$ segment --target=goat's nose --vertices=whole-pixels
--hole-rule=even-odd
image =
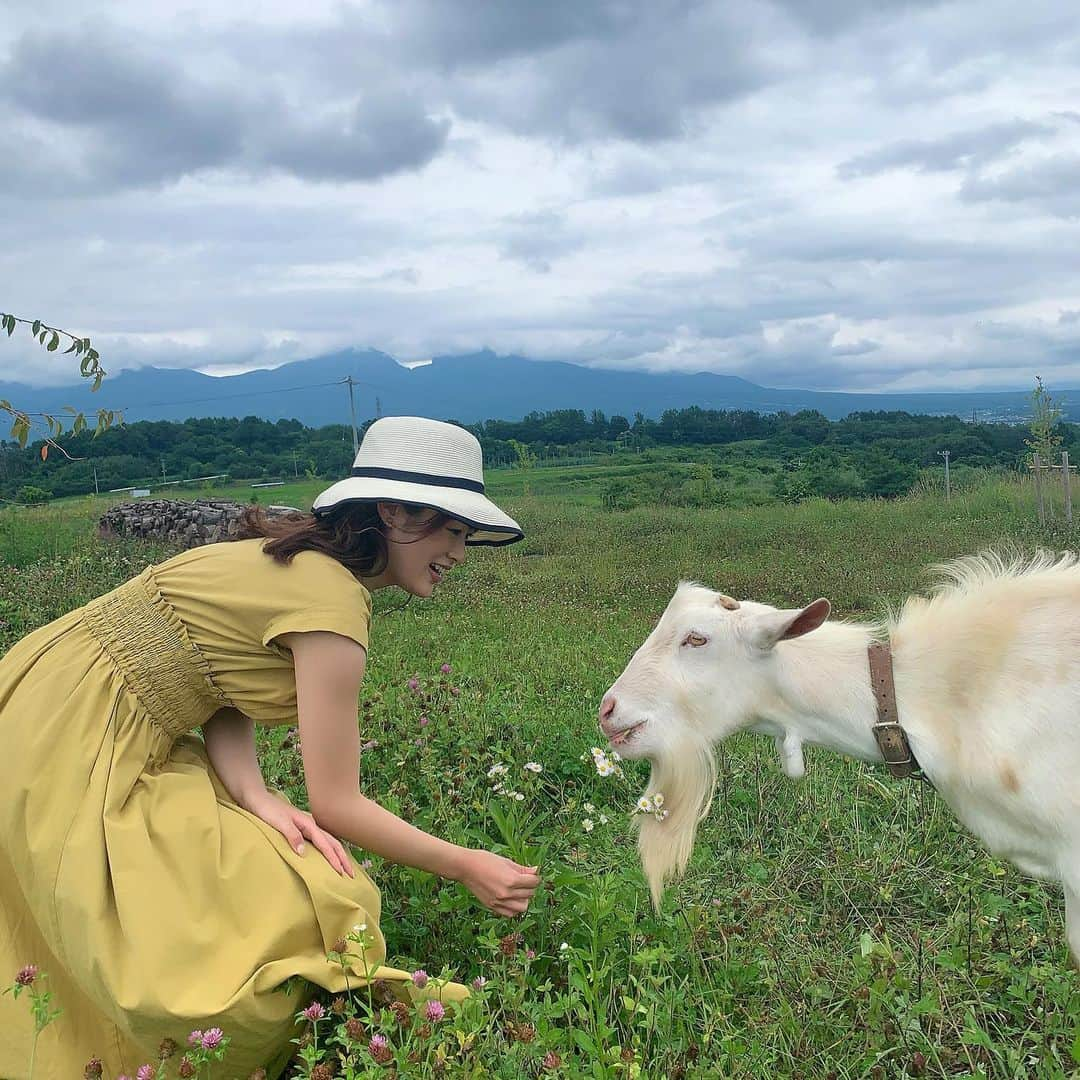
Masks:
[[[616,700],[613,695],[607,694],[602,700],[599,710],[599,722],[602,730],[607,734],[607,727],[605,726],[610,719],[616,708]]]

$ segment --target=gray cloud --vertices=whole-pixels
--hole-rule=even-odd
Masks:
[[[923,172],[942,172],[982,166],[1008,155],[1025,141],[1053,136],[1056,129],[1050,125],[1024,120],[1015,120],[958,132],[936,139],[898,141],[856,156],[838,166],[837,173],[843,180],[879,174],[888,170],[911,167]]]
[[[550,272],[552,259],[580,250],[585,242],[584,234],[569,226],[564,216],[558,212],[546,210],[527,214],[517,215],[507,220],[499,231],[499,247],[504,258],[520,261],[533,270],[542,273]]]
[[[961,199],[969,203],[984,202],[1026,203],[1061,218],[1080,218],[1080,153],[1056,155],[1030,164],[1019,165],[996,175],[970,177],[964,184],[960,193]]]
[[[443,149],[450,127],[449,117],[430,117],[422,102],[392,86],[374,86],[346,101],[309,107],[305,102],[294,103],[265,81],[252,87],[196,77],[155,45],[123,43],[117,31],[29,32],[17,40],[0,72],[0,102],[5,100],[21,114],[24,133],[40,151],[15,162],[6,183],[26,192],[43,183],[50,193],[85,193],[163,184],[213,169],[257,175],[271,168],[314,180],[365,181],[423,167]],[[63,153],[53,150],[62,141]]]
[[[391,35],[394,40],[407,42],[413,54],[435,63],[442,71],[502,61],[510,57],[543,53],[577,40],[598,40],[617,36],[634,21],[633,6],[605,0],[583,4],[580,0],[547,0],[543,4],[530,0],[503,0],[499,3],[478,5],[468,0],[421,0],[413,3],[390,3],[383,7],[392,26]]]
[[[438,154],[445,144],[451,125],[449,118],[431,118],[419,103],[393,94],[373,94],[334,119],[318,124],[308,124],[296,117],[290,117],[280,129],[261,132],[253,157],[293,175],[318,180],[368,180],[422,167]]]
[[[651,4],[584,3],[574,14],[570,4],[533,5],[523,2],[505,5],[468,6],[468,21],[452,18],[458,32],[446,35],[444,47],[451,48],[466,26],[475,42],[442,63],[453,68],[455,78],[447,93],[456,109],[514,131],[555,136],[577,142],[611,138],[648,143],[679,138],[691,130],[701,110],[736,100],[779,76],[784,67],[774,46],[785,30],[769,18],[767,8],[746,4],[740,10],[726,5],[678,0],[660,0]],[[436,5],[447,9],[433,24],[439,26],[462,9],[456,5]],[[543,29],[526,49],[532,24],[539,22]]]
[[[873,5],[868,5],[862,0],[788,0],[777,0],[778,6],[785,10],[790,16],[816,33],[823,34],[834,34],[850,28],[854,24],[868,20],[875,16],[880,17],[890,12],[901,13],[922,8],[933,8],[940,5],[941,0],[879,0]]]
[[[19,39],[0,75],[0,97],[46,125],[85,136],[74,144],[85,156],[67,154],[71,180],[97,178],[103,185],[130,186],[159,182],[197,170],[224,165],[236,152],[244,130],[245,110],[218,89],[188,79],[164,58],[142,55],[109,38],[63,31],[50,34],[30,33]]]

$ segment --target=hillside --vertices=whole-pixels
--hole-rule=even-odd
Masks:
[[[715,374],[661,374],[597,369],[556,361],[538,361],[484,351],[468,355],[436,357],[431,364],[408,369],[383,352],[355,349],[234,376],[214,377],[183,369],[144,368],[110,375],[96,395],[84,384],[36,389],[16,383],[0,383],[0,396],[27,411],[61,413],[66,405],[82,410],[121,409],[127,420],[180,420],[193,417],[254,415],[269,420],[294,419],[313,427],[349,421],[348,389],[340,381],[352,376],[358,420],[377,415],[417,414],[472,423],[493,418],[518,419],[534,411],[565,409],[601,410],[610,415],[659,417],[665,410],[696,405],[710,409],[746,409],[766,413],[814,409],[833,420],[867,409],[958,416],[988,421],[1025,419],[1029,411],[1028,393],[858,394],[767,388],[735,376]],[[1080,418],[1080,405],[1070,413],[1066,393],[1060,403],[1066,417]]]

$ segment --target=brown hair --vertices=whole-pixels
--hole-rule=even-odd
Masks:
[[[361,502],[341,505],[320,516],[300,512],[271,518],[258,505],[245,508],[240,525],[229,539],[235,540],[266,538],[263,551],[277,562],[287,566],[300,551],[317,551],[332,557],[359,578],[380,574],[388,562],[388,543],[376,502]],[[444,513],[436,511],[433,517],[417,525],[417,540],[436,531],[452,519]],[[412,516],[427,508],[403,504]]]

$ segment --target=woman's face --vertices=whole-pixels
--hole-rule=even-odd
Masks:
[[[429,509],[413,510],[399,504],[379,504],[388,550],[387,567],[381,576],[386,584],[394,584],[419,597],[428,597],[450,570],[465,559],[466,552],[465,539],[474,530],[460,521],[450,520],[429,532],[430,523],[439,513]]]

